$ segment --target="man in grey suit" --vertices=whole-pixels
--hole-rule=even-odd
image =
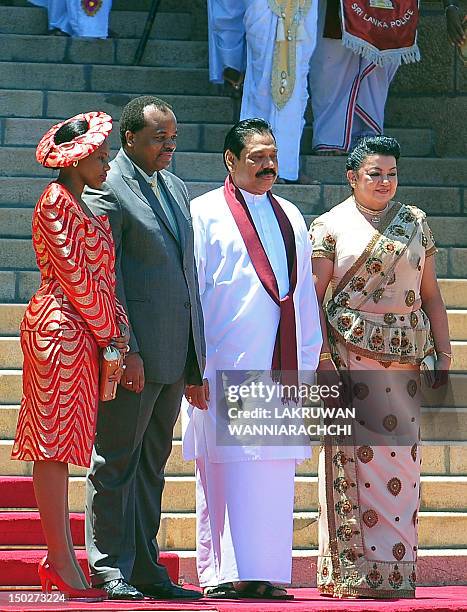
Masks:
[[[172,436],[185,384],[201,385],[205,358],[204,329],[194,262],[193,237],[187,189],[183,182],[165,169],[170,163],[176,147],[176,119],[169,104],[153,96],[142,96],[129,102],[123,110],[120,122],[121,149],[113,161],[102,191],[88,190],[83,198],[94,214],[107,214],[110,220],[116,252],[117,293],[129,316],[130,324],[129,352],[125,358],[125,370],[115,400],[100,404],[94,450],[87,481],[86,524],[86,544],[93,583],[103,588],[111,599],[141,599],[145,596],[161,599],[200,597],[198,592],[182,588],[172,583],[164,566],[159,563],[156,536],[160,522],[164,469],[172,447]]]

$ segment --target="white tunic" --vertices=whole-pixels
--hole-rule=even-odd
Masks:
[[[102,5],[95,13],[88,15],[82,6],[81,0],[29,0],[32,4],[46,8],[48,12],[48,21],[49,29],[58,29],[74,37],[108,38],[108,23],[112,0],[102,0]]]
[[[311,7],[305,17],[303,25],[307,36],[302,40],[297,40],[296,55],[295,88],[291,97],[283,109],[279,110],[274,104],[271,94],[271,78],[278,17],[269,7],[268,0],[248,0],[244,19],[247,44],[247,63],[240,118],[243,119],[256,117],[265,118],[271,125],[278,145],[279,177],[295,181],[298,177],[300,142],[305,121],[304,116],[308,98],[307,81],[310,58],[316,45],[317,35],[317,1],[313,0]]]
[[[253,460],[290,459],[302,460],[310,455],[310,446],[285,445],[281,446],[222,446],[216,444],[216,417],[215,402],[216,370],[270,370],[279,319],[279,308],[266,292],[254,268],[239,230],[224,197],[223,188],[219,188],[193,200],[191,207],[195,244],[195,253],[205,325],[207,356],[205,375],[209,382],[211,391],[210,408],[206,411],[191,408],[185,401],[182,408],[183,436],[183,451],[186,459],[205,457],[212,462],[223,462]],[[311,246],[304,220],[299,210],[287,200],[276,196],[294,228],[297,254],[297,284],[294,296],[299,371],[315,372],[322,342],[318,309],[311,268]],[[244,196],[277,279],[281,296],[288,292],[288,279],[283,241],[278,225],[267,195],[256,196],[243,191]]]

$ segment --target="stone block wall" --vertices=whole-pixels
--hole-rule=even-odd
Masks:
[[[467,67],[463,66],[455,50],[448,42],[443,8],[440,1],[422,3],[422,13],[419,29],[419,43],[423,61],[415,64],[401,66],[391,86],[386,111],[386,126],[434,128],[435,132],[435,153],[440,156],[467,157]],[[467,2],[462,0],[461,9],[467,13]]]

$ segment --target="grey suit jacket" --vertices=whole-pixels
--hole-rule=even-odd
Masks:
[[[204,328],[194,256],[193,230],[189,210],[189,196],[185,185],[180,179],[167,171],[159,172],[160,185],[170,200],[179,229],[180,243],[176,238],[161,206],[151,188],[121,149],[110,165],[111,169],[101,190],[85,189],[83,200],[96,215],[107,214],[112,228],[116,252],[117,295],[127,311],[131,325],[130,349],[133,353],[139,351],[144,362],[146,381],[171,384],[180,378],[187,363],[187,383],[201,384],[205,358]]]

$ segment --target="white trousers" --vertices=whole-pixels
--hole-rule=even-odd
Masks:
[[[226,67],[231,67],[241,72],[245,71],[246,52],[245,43],[245,33],[243,21],[245,9],[244,0],[207,0],[208,24],[209,64],[209,77],[211,82],[218,83],[223,83],[223,72]]]
[[[313,1],[304,21],[304,25],[307,35],[305,40],[297,41],[295,84],[293,94],[283,109],[279,110],[272,101],[271,92],[271,80],[273,56],[278,18],[270,9],[267,0],[250,0],[247,4],[244,20],[247,44],[247,65],[241,110],[241,119],[260,117],[266,119],[271,124],[278,146],[279,176],[291,180],[298,179],[300,142],[304,125],[304,114],[308,98],[307,79],[310,59],[316,44],[317,18],[317,2]]]
[[[29,0],[32,4],[46,8],[48,12],[48,21],[49,29],[57,28],[66,33],[74,37],[108,38],[108,23],[112,0],[103,0],[101,8],[92,16],[87,15],[81,4],[81,0]]]
[[[319,32],[318,44],[311,60],[309,79],[313,113],[313,147],[318,150],[330,149],[348,151],[361,136],[382,134],[384,125],[384,112],[389,86],[397,70],[396,66],[392,64],[382,68],[354,53],[343,46],[341,40],[323,38],[323,32],[326,3],[320,1]]]
[[[196,463],[197,561],[198,574],[201,587],[214,586],[226,582],[256,580],[287,584],[291,582],[295,460],[242,461],[223,463],[213,463],[203,458],[197,458]]]

